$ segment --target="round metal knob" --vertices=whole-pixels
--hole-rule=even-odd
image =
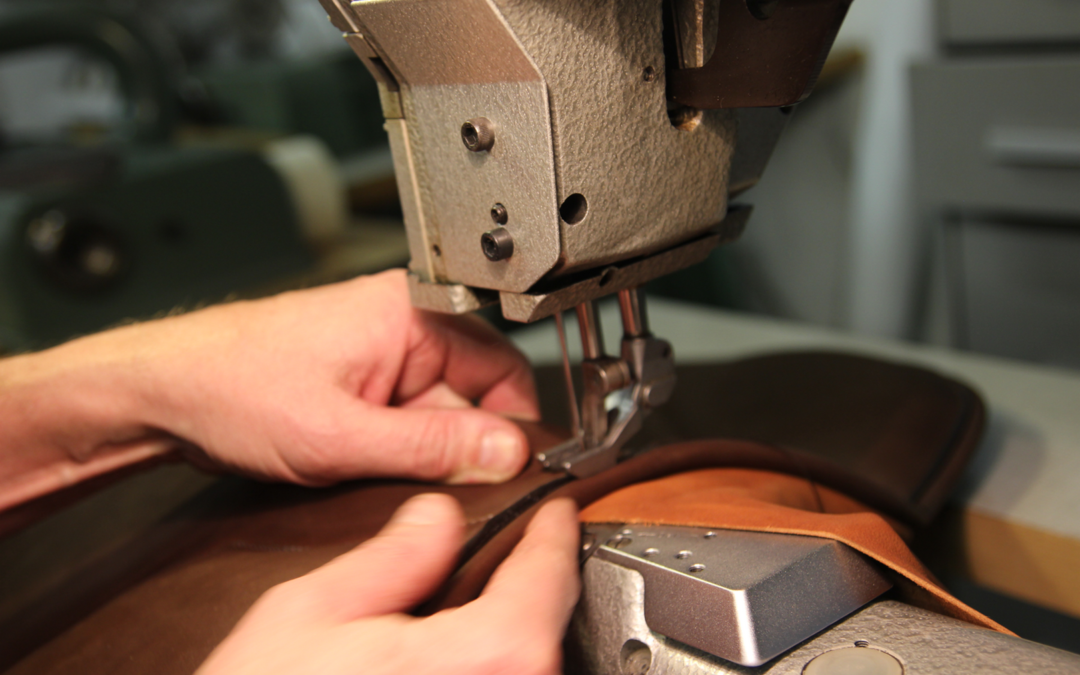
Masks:
[[[904,671],[900,662],[893,656],[877,649],[866,647],[848,647],[825,652],[811,660],[804,668],[803,675],[902,675]]]
[[[466,121],[461,128],[461,137],[466,148],[472,152],[482,152],[491,150],[495,141],[494,127],[489,119],[481,117]]]
[[[506,228],[500,227],[483,234],[481,238],[481,245],[484,255],[491,261],[495,262],[505,260],[511,257],[514,251],[514,244],[512,236]]]

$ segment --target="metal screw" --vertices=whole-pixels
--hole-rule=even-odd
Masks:
[[[495,262],[505,260],[511,257],[514,251],[514,244],[513,239],[509,231],[503,227],[499,227],[483,234],[481,238],[481,245],[484,255],[491,261]]]
[[[683,550],[678,552],[675,556],[675,558],[680,559],[685,559],[691,557],[692,552],[688,550]]]
[[[711,531],[705,533],[704,538],[709,539],[715,538],[717,536],[715,532]]]
[[[650,547],[645,550],[642,555],[645,557],[649,557],[657,555],[660,553],[660,550],[654,547]]]
[[[643,82],[653,82],[656,78],[656,72],[654,66],[647,66],[643,72]]]
[[[629,535],[633,534],[633,530],[630,528],[623,528],[625,529],[621,530],[620,534],[625,535]]]
[[[506,225],[508,221],[508,213],[506,208],[502,203],[497,203],[490,209],[490,214],[493,221],[498,225]]]
[[[857,640],[853,643],[855,647],[864,648],[869,647],[869,642],[865,640]]]
[[[495,141],[495,135],[492,123],[486,118],[481,117],[469,120],[464,123],[461,128],[461,134],[462,140],[466,148],[472,152],[490,151],[493,146]]]
[[[689,567],[689,572],[693,573],[697,573],[705,570],[705,565],[698,563],[699,564],[694,564]]]

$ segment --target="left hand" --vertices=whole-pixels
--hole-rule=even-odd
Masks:
[[[237,302],[103,332],[39,353],[0,360],[0,508],[180,446],[201,461],[267,479],[321,485],[352,478],[393,476],[455,483],[504,481],[517,474],[529,458],[526,436],[508,417],[538,420],[538,405],[529,362],[499,332],[475,316],[447,316],[417,310],[411,306],[404,272],[400,270],[255,301]]]
[[[578,528],[574,505],[568,500],[555,500],[540,509],[529,525],[523,539],[495,573],[480,598],[464,606],[419,619],[402,613],[426,598],[451,571],[461,544],[465,520],[454,499],[443,495],[423,495],[406,502],[380,535],[314,572],[271,589],[255,605],[196,674],[333,675],[363,672],[372,675],[431,674],[448,675],[556,675],[561,672],[561,642],[579,591],[577,571]]]

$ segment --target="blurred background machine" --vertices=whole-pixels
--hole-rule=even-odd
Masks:
[[[394,218],[396,198],[373,83],[359,64],[334,55],[300,61],[236,63],[199,70],[198,59],[217,42],[196,27],[167,29],[154,21],[167,7],[146,15],[83,3],[33,3],[0,5],[0,349],[11,351],[45,346],[120,322],[213,302],[382,268],[403,262],[404,243]],[[237,49],[258,52],[275,33],[273,21],[260,32],[244,21]],[[356,228],[353,207],[369,212],[367,227]]]

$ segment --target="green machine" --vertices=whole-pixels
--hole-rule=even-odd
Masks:
[[[313,257],[303,237],[296,210],[283,179],[258,151],[207,145],[180,147],[171,142],[178,115],[178,101],[167,66],[150,41],[120,16],[86,4],[35,5],[0,16],[0,55],[53,46],[74,47],[107,62],[116,71],[128,110],[128,125],[107,142],[89,146],[0,146],[0,352],[40,348],[132,318],[141,318],[259,288],[312,268]]]

